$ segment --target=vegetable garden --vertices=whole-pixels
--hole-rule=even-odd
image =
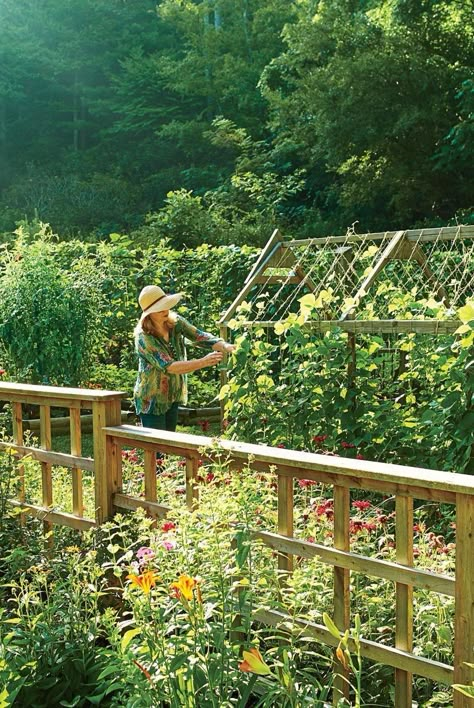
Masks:
[[[460,230],[424,242],[408,232],[361,238],[351,233],[337,241],[294,243],[284,249],[279,235],[255,261],[256,251],[223,247],[179,255],[165,245],[139,250],[120,236],[110,245],[60,243],[44,232],[20,235],[5,251],[0,279],[4,376],[0,396],[13,407],[3,413],[5,433],[0,464],[2,610],[0,669],[3,705],[124,706],[370,706],[470,706],[472,692],[474,492],[472,473],[474,360],[474,326],[472,233]],[[121,391],[129,395],[134,370],[129,336],[136,313],[135,293],[152,275],[163,284],[188,288],[184,314],[210,328],[231,301],[220,323],[232,331],[238,350],[221,375],[224,430],[203,430],[222,438],[166,433],[120,424]],[[60,299],[64,292],[91,306],[98,320],[77,317]],[[67,409],[71,431],[65,443],[52,435],[51,418]],[[92,410],[94,428],[89,457],[81,427],[81,410]],[[211,376],[195,393],[207,405],[220,389]],[[39,410],[39,440],[23,429],[27,410]],[[24,343],[33,301],[42,329]],[[88,290],[81,279],[94,265],[94,277]],[[77,365],[77,342],[88,352]],[[156,449],[166,454],[156,474]],[[36,353],[42,337],[47,347],[43,357]],[[238,290],[250,270],[247,293]]]

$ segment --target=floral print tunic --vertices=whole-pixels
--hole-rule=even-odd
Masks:
[[[183,374],[167,374],[167,369],[173,362],[186,360],[185,337],[199,347],[211,350],[213,345],[223,340],[198,329],[179,315],[174,328],[170,330],[169,342],[160,337],[145,333],[141,328],[137,329],[135,335],[135,349],[139,358],[138,374],[134,390],[134,401],[137,414],[147,414],[160,415],[165,413],[175,401],[183,404],[187,403],[187,377]]]

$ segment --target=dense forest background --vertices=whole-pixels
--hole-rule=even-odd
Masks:
[[[343,232],[356,221],[358,231],[473,221],[474,135],[474,0],[161,0],[0,0],[0,231],[9,232],[19,220],[36,218],[50,223],[61,235],[100,238],[112,232],[133,232],[146,239],[152,234],[168,237],[172,246],[193,246],[203,242],[262,244],[275,225],[304,236]]]

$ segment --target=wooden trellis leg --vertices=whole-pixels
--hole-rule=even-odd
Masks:
[[[350,547],[349,525],[350,517],[350,490],[344,487],[334,486],[334,547],[340,550],[349,551]],[[350,627],[350,571],[344,568],[334,566],[334,621],[339,630],[343,632]],[[333,700],[335,706],[342,697],[349,699],[349,676],[348,672],[339,661],[335,658],[336,668],[338,675],[335,680],[334,685]]]
[[[186,458],[186,502],[188,509],[192,510],[196,507],[199,501],[199,494],[197,486],[197,474],[199,466],[199,459],[194,456],[190,458]]]
[[[413,566],[413,498],[405,496],[396,495],[396,559],[398,563],[409,566]],[[411,652],[413,648],[413,586],[396,582],[396,628],[395,645],[397,649]],[[412,673],[399,669],[395,669],[395,708],[412,708]]]

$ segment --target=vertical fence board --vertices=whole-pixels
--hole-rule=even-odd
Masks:
[[[76,456],[81,456],[82,450],[80,408],[69,408],[70,420],[70,443],[71,455]],[[83,500],[82,469],[75,467],[71,469],[72,483],[73,509],[73,513],[82,517],[84,509]]]
[[[155,451],[149,450],[145,450],[144,455],[144,473],[145,495],[145,499],[148,501],[156,502],[157,498],[157,493],[156,476],[157,472],[156,457]]]
[[[50,406],[46,405],[40,405],[40,444],[42,449],[47,450],[51,450],[52,443],[51,436],[51,425]],[[53,503],[52,470],[51,464],[46,462],[41,462],[42,478],[42,505],[45,507],[51,507]],[[49,533],[52,528],[52,524],[48,521],[44,521],[43,525],[45,534]]]
[[[474,669],[467,664],[474,664],[474,497],[461,494],[458,494],[456,500],[456,575],[455,598],[455,632],[454,665],[454,683],[469,685],[474,681]],[[454,696],[454,708],[473,708],[474,700],[455,691]]]
[[[350,490],[339,486],[334,485],[334,547],[341,550],[350,551],[349,525],[350,517]],[[343,632],[350,627],[350,571],[346,569],[335,566],[334,571],[334,621],[339,630]],[[339,674],[334,683],[334,694],[333,699],[335,704],[342,697],[349,698],[348,672],[336,658],[336,670]]]
[[[119,472],[119,464],[108,466],[106,451],[106,435],[103,428],[108,425],[121,425],[121,406],[120,399],[108,401],[94,401],[92,410],[93,420],[93,439],[94,461],[95,487],[96,521],[100,525],[113,514],[113,494],[118,488],[120,482],[118,478]]]
[[[396,559],[398,563],[409,566],[413,566],[413,499],[406,496],[396,495]],[[396,621],[395,644],[396,648],[406,651],[412,651],[413,647],[413,586],[396,582]],[[395,669],[395,708],[412,708],[412,674],[406,671]]]
[[[220,387],[224,386],[228,381],[228,376],[225,364],[220,370]],[[229,330],[226,325],[221,325],[219,329],[220,336],[222,339],[227,341]],[[223,427],[223,423],[225,416],[225,399],[220,399],[221,428]],[[225,355],[224,359],[224,365],[225,363],[227,358]]]
[[[197,484],[197,474],[199,466],[199,460],[196,456],[186,458],[186,502],[188,509],[192,510],[196,507],[199,501],[199,494]]]
[[[278,532],[289,537],[293,536],[293,510],[294,488],[294,481],[292,477],[287,477],[282,475],[278,475]],[[279,553],[278,558],[278,566],[280,571],[291,572],[293,569],[293,555],[284,553]]]
[[[22,404],[19,402],[12,402],[12,409],[13,435],[15,444],[22,446],[24,443],[23,423]],[[24,465],[20,464],[17,468],[18,480],[18,497],[19,501],[24,502],[26,497],[25,482],[25,472]],[[25,514],[20,514],[20,522],[23,527],[25,521]]]

